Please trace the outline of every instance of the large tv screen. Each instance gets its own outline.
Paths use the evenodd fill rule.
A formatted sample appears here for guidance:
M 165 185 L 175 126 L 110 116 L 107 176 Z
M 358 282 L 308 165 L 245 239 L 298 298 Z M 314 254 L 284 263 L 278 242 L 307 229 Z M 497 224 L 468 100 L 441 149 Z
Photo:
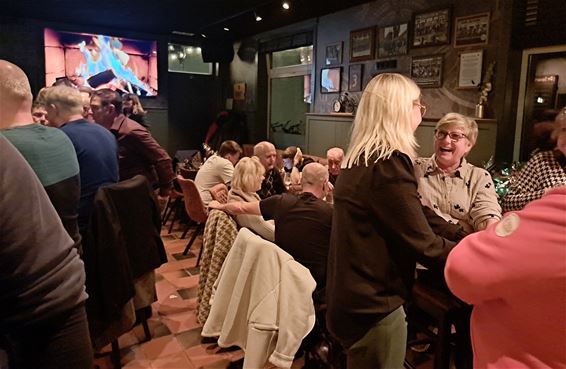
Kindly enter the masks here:
M 157 62 L 157 46 L 155 41 L 135 40 L 98 34 L 62 32 L 46 28 L 44 32 L 46 73 L 46 86 L 51 86 L 57 79 L 66 77 L 77 86 L 87 86 L 97 89 L 107 88 L 136 94 L 140 96 L 156 96 L 158 89 Z

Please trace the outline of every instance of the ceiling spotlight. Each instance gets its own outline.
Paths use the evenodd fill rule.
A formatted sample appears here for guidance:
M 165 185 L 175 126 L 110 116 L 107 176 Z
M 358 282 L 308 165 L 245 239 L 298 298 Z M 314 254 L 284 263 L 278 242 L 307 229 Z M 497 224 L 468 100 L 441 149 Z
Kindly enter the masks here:
M 255 12 L 254 13 L 254 14 L 256 22 L 258 22 L 262 21 L 262 17 Z
M 283 1 L 282 6 L 282 8 L 286 10 L 290 9 L 290 2 L 288 1 Z
M 203 33 L 200 35 L 204 38 L 208 37 Z
M 222 28 L 225 30 L 223 31 L 229 31 L 229 28 L 227 27 Z

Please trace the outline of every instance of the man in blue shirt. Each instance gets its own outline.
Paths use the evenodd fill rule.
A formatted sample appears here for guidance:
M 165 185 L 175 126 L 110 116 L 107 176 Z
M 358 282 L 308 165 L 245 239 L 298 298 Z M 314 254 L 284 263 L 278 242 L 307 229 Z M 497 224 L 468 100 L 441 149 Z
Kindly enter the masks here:
M 75 88 L 64 86 L 55 86 L 47 89 L 43 102 L 46 107 L 49 124 L 62 130 L 70 139 L 74 146 L 79 164 L 81 189 L 78 221 L 80 230 L 83 235 L 87 228 L 95 194 L 100 186 L 116 183 L 119 179 L 118 160 L 118 146 L 115 138 L 109 131 L 98 125 L 87 121 L 83 116 L 83 105 L 81 93 Z

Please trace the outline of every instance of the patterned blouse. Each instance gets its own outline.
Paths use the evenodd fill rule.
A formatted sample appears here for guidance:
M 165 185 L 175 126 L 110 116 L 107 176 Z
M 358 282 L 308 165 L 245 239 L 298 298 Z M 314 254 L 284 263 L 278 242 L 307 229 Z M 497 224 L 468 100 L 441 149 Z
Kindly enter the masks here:
M 418 181 L 418 191 L 422 204 L 429 207 L 450 223 L 459 223 L 468 232 L 476 231 L 484 227 L 483 223 L 492 218 L 501 219 L 501 208 L 497 200 L 495 189 L 491 176 L 486 170 L 474 166 L 463 159 L 459 168 L 451 174 L 447 174 L 438 169 L 434 155 L 429 158 L 417 158 L 414 165 L 416 177 Z
M 542 197 L 546 190 L 561 186 L 566 185 L 566 158 L 558 151 L 540 151 L 532 156 L 523 168 L 513 175 L 508 194 L 503 199 L 502 204 L 504 212 L 520 210 L 529 202 Z

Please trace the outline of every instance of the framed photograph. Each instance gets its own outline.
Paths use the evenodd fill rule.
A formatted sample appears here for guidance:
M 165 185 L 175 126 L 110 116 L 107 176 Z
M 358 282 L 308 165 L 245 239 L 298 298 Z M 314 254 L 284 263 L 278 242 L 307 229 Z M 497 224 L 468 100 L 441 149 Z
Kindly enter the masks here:
M 468 16 L 458 17 L 455 20 L 454 47 L 480 46 L 488 44 L 489 34 L 490 13 L 486 12 Z
M 377 57 L 382 58 L 408 54 L 408 22 L 394 25 L 378 28 L 378 34 Z
M 353 62 L 373 59 L 374 54 L 375 40 L 375 28 L 372 27 L 364 29 L 350 32 L 350 62 Z
M 341 80 L 341 67 L 336 67 L 332 68 L 321 68 L 321 77 L 320 81 L 321 93 L 336 93 L 340 92 Z
M 430 55 L 432 56 L 414 57 L 412 58 L 411 71 L 411 78 L 422 88 L 432 88 L 441 87 L 442 85 L 443 55 Z
M 463 89 L 477 89 L 480 84 L 482 75 L 483 50 L 475 50 L 477 51 L 464 52 L 460 54 L 458 88 Z
M 451 8 L 441 9 L 442 10 L 431 11 L 414 15 L 413 26 L 413 32 L 412 47 L 423 47 L 448 44 L 450 43 L 451 21 Z
M 342 53 L 343 43 L 341 42 L 335 42 L 337 43 L 328 44 L 325 49 L 325 65 L 334 65 L 341 64 L 342 62 Z
M 363 77 L 363 64 L 357 64 L 353 65 L 349 65 L 348 80 L 348 91 L 357 92 L 362 91 Z

